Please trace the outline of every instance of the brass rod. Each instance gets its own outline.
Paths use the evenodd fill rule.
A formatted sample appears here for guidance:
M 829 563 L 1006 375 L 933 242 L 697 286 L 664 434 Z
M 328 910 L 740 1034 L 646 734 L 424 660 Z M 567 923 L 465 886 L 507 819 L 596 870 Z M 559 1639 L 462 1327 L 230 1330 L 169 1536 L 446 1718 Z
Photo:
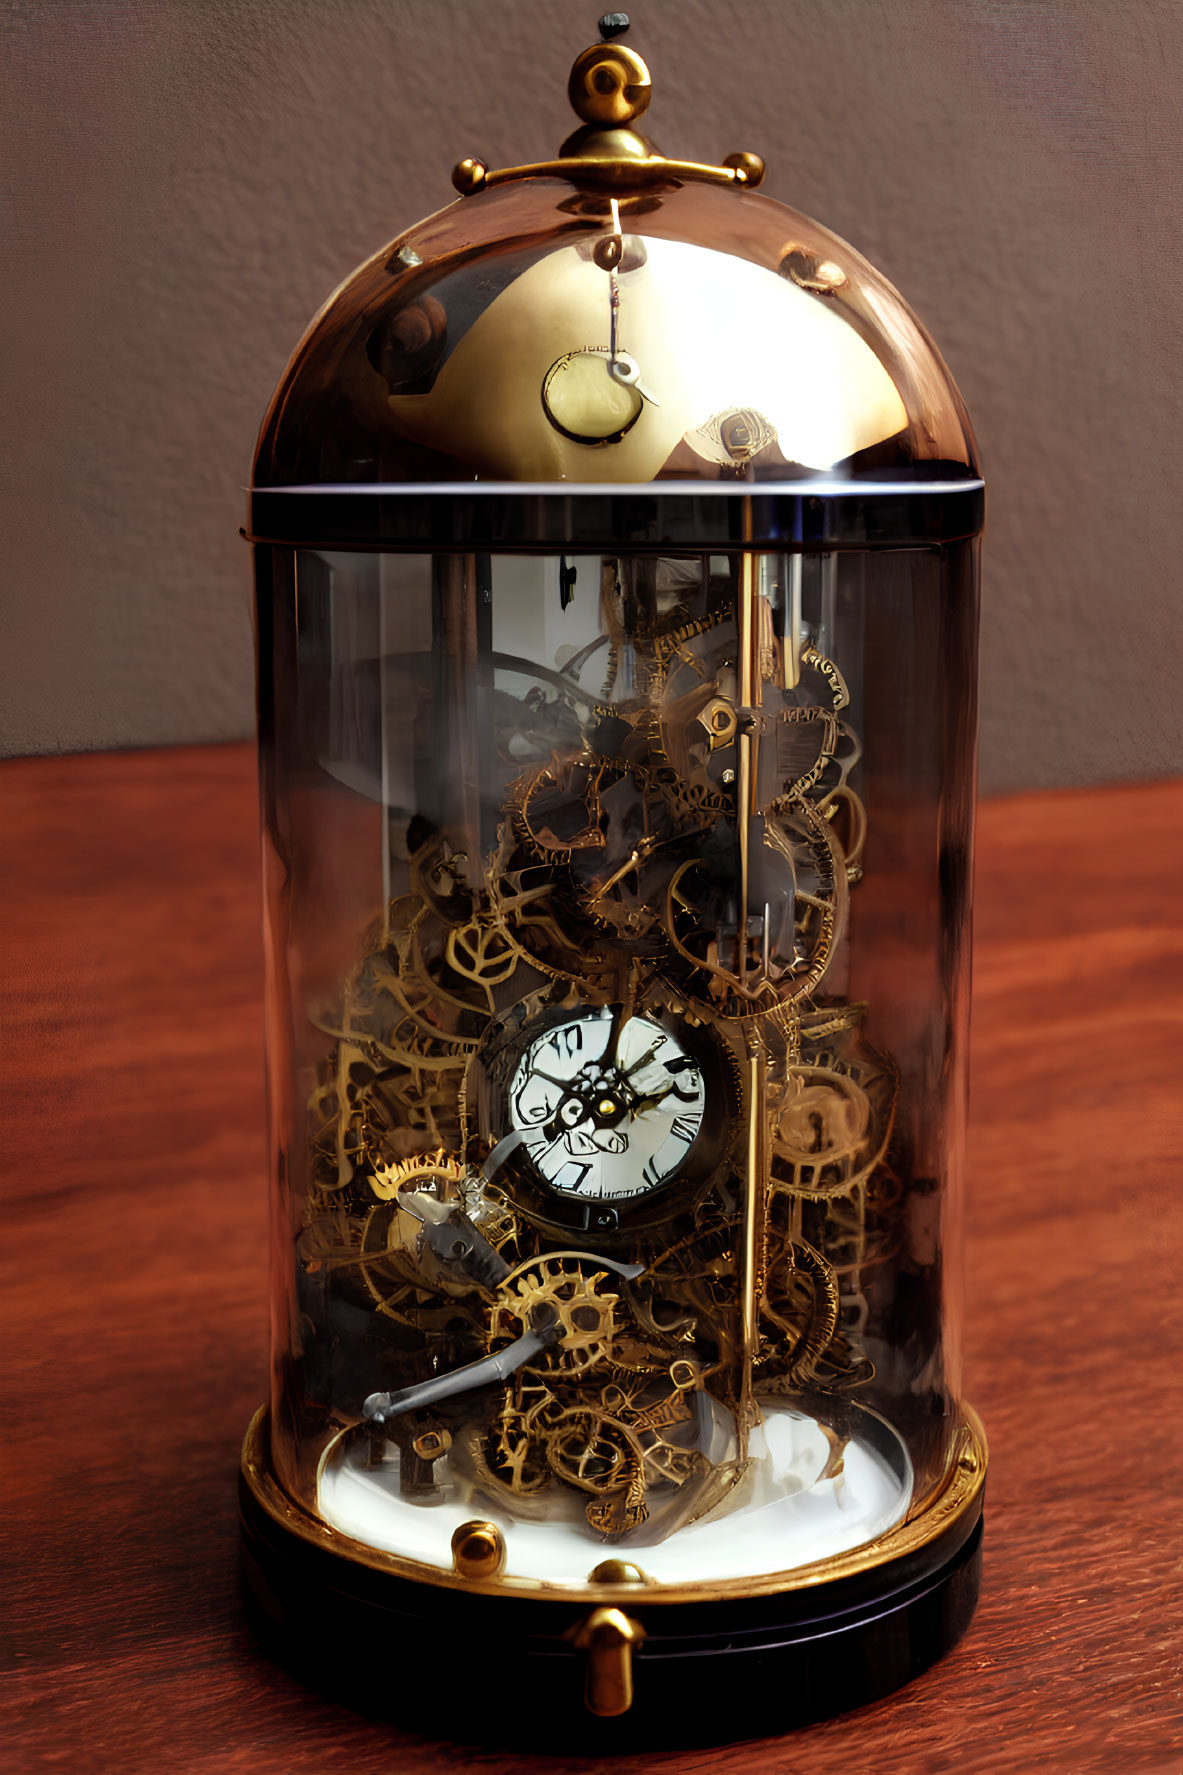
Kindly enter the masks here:
M 799 553 L 788 555 L 784 602 L 782 653 L 782 681 L 785 689 L 794 688 L 799 681 L 800 669 L 803 556 Z
M 748 910 L 750 867 L 750 828 L 753 815 L 756 784 L 756 737 L 750 725 L 754 683 L 758 682 L 753 671 L 756 630 L 756 557 L 746 549 L 740 557 L 738 628 L 737 690 L 739 725 L 737 739 L 737 831 L 739 850 L 739 889 L 737 913 L 737 974 L 742 984 L 747 972 Z M 745 540 L 751 536 L 751 500 L 744 499 L 744 526 Z
M 754 1041 L 747 1050 L 747 1127 L 742 1262 L 742 1369 L 739 1419 L 740 1459 L 746 1459 L 749 1433 L 759 1416 L 754 1400 L 754 1368 L 759 1342 L 758 1316 L 764 1241 L 765 1197 L 761 1132 L 764 1107 L 764 1070 L 762 1049 Z
M 739 164 L 717 166 L 704 163 L 668 159 L 652 152 L 615 158 L 601 154 L 575 154 L 548 161 L 494 169 L 472 156 L 460 161 L 452 172 L 452 183 L 462 196 L 471 196 L 489 187 L 528 178 L 559 178 L 574 184 L 619 186 L 626 189 L 680 181 L 691 181 L 753 190 L 763 179 L 764 165 L 758 156 L 747 153 L 728 156 Z
M 763 1051 L 755 1038 L 748 1043 L 746 1104 L 747 1116 L 742 1261 L 742 1367 L 740 1397 L 740 1458 L 746 1458 L 750 1431 L 760 1417 L 754 1398 L 754 1369 L 759 1343 L 759 1303 L 764 1257 L 766 1192 L 763 1171 L 764 1068 Z M 737 826 L 740 857 L 740 885 L 737 924 L 738 974 L 742 984 L 748 971 L 748 913 L 751 829 L 757 810 L 757 734 L 753 725 L 753 710 L 761 695 L 762 682 L 758 664 L 757 557 L 746 548 L 741 558 L 738 632 L 737 691 L 741 717 L 738 737 Z M 744 499 L 744 539 L 752 540 L 751 500 Z

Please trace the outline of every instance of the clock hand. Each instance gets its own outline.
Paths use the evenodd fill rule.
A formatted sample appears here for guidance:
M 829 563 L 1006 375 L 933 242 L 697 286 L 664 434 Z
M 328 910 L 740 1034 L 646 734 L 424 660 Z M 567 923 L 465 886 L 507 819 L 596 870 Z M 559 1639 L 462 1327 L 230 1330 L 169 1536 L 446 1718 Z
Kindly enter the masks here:
M 598 1063 L 601 1067 L 616 1066 L 619 1045 L 625 1023 L 625 1004 L 621 1002 L 611 1006 L 612 1020 L 607 1041 Z
M 629 1113 L 633 1116 L 641 1115 L 658 1106 L 666 1097 L 675 1092 L 675 1087 L 672 1082 L 659 1090 L 642 1097 L 636 1097 L 629 1107 Z M 678 1093 L 679 1101 L 686 1101 Z
M 653 1059 L 657 1051 L 658 1043 L 654 1043 L 649 1049 L 626 1069 L 624 1076 L 627 1080 L 634 1074 L 644 1069 Z

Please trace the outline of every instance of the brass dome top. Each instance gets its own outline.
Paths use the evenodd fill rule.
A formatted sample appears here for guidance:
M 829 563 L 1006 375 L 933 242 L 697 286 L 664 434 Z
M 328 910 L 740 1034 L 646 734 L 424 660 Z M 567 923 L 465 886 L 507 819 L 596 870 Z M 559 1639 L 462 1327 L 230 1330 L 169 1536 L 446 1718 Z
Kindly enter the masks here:
M 898 293 L 850 246 L 805 216 L 755 192 L 765 170 L 759 155 L 738 151 L 720 166 L 668 160 L 634 126 L 651 101 L 650 71 L 638 53 L 615 41 L 593 44 L 576 58 L 567 89 L 580 124 L 554 160 L 501 170 L 469 156 L 452 173 L 462 198 L 409 230 L 355 271 L 316 317 L 290 362 L 264 422 L 255 462 L 255 487 L 491 481 L 539 484 L 635 484 L 657 481 L 944 480 L 978 473 L 974 441 L 963 403 L 937 350 Z M 615 35 L 621 14 L 601 22 Z

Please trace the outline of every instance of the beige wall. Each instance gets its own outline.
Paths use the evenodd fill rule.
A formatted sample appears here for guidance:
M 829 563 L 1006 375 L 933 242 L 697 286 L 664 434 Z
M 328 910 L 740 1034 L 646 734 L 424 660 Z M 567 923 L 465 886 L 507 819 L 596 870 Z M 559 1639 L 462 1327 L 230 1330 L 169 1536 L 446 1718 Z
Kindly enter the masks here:
M 253 439 L 268 396 L 307 318 L 353 265 L 412 220 L 450 200 L 449 166 L 466 151 L 502 164 L 552 152 L 568 128 L 564 81 L 572 55 L 595 35 L 596 4 L 534 0 L 24 0 L 0 22 L 4 311 L 3 659 L 0 663 L 0 750 L 47 751 L 237 737 L 253 724 L 247 550 L 237 536 Z M 939 340 L 974 414 L 991 487 L 985 582 L 982 776 L 987 789 L 1146 776 L 1183 768 L 1176 682 L 1183 618 L 1179 587 L 1180 316 L 1178 211 L 1183 197 L 1183 3 L 1153 0 L 638 0 L 631 37 L 656 74 L 650 129 L 665 151 L 706 159 L 751 146 L 769 162 L 766 190 L 821 218 L 870 256 L 906 294 Z

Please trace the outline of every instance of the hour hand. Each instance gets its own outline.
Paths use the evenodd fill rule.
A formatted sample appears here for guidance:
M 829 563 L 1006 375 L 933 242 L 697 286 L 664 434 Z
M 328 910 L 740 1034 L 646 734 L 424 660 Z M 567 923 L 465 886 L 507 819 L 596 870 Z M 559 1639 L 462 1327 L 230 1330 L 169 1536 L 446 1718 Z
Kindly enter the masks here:
M 655 406 L 659 406 L 660 402 L 640 381 L 640 366 L 630 353 L 617 351 L 608 361 L 608 371 L 612 379 L 623 386 L 636 389 L 643 399 Z

